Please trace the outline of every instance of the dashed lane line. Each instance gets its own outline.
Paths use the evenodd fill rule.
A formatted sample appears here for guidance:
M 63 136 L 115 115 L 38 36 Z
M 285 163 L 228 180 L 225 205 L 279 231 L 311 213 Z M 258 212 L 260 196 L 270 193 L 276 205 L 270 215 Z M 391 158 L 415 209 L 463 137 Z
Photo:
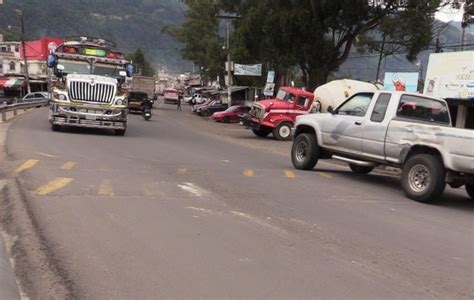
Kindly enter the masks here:
M 49 154 L 40 152 L 36 152 L 36 154 L 46 157 L 51 158 L 56 158 L 56 156 L 54 155 Z
M 186 168 L 179 168 L 177 172 L 179 175 L 187 175 L 189 170 Z
M 296 178 L 296 175 L 293 171 L 289 170 L 285 170 L 284 172 L 286 177 L 292 179 Z
M 248 177 L 254 177 L 255 175 L 254 171 L 251 169 L 245 169 L 243 172 L 243 176 Z
M 35 166 L 39 161 L 40 160 L 31 159 L 22 164 L 17 170 L 16 168 L 15 174 L 18 174 L 22 172 Z
M 65 178 L 59 177 L 40 187 L 35 191 L 35 194 L 40 196 L 44 196 L 61 189 L 69 184 L 74 180 L 71 178 Z
M 74 162 L 67 162 L 61 166 L 61 169 L 64 170 L 69 170 L 73 169 L 76 165 L 76 163 Z
M 111 181 L 106 179 L 102 181 L 99 187 L 98 194 L 100 196 L 106 196 L 113 197 L 114 195 L 113 188 L 111 182 Z
M 323 172 L 319 172 L 319 175 L 324 178 L 328 179 L 332 179 L 334 177 L 331 175 Z

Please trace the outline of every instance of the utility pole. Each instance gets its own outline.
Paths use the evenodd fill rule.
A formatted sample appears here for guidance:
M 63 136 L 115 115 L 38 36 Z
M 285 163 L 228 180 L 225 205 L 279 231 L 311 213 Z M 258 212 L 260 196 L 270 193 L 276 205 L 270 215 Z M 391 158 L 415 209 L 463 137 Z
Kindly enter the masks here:
M 20 17 L 21 25 L 21 37 L 22 51 L 24 62 L 24 72 L 26 80 L 27 88 L 28 93 L 31 93 L 31 88 L 29 75 L 28 64 L 26 53 L 25 33 L 23 12 L 21 10 L 17 10 L 18 13 Z
M 228 71 L 228 87 L 227 85 L 228 91 L 228 105 L 230 108 L 232 104 L 231 99 L 231 92 L 232 80 L 231 63 L 230 44 L 230 19 L 227 19 L 226 26 L 227 44 L 226 49 L 227 47 L 227 61 L 228 67 L 227 65 Z
M 230 30 L 231 20 L 233 19 L 237 19 L 241 18 L 239 16 L 227 15 L 217 15 L 217 18 L 226 20 L 226 45 L 225 47 L 227 51 L 227 65 L 228 71 L 227 69 L 228 79 L 227 86 L 228 98 L 228 102 L 229 108 L 231 105 L 231 95 L 232 77 L 231 61 L 230 44 Z
M 386 39 L 385 35 L 383 35 L 383 39 L 381 45 L 380 53 L 378 62 L 376 78 L 376 82 L 379 82 L 380 78 L 380 76 L 381 64 L 384 57 L 385 51 L 385 43 Z

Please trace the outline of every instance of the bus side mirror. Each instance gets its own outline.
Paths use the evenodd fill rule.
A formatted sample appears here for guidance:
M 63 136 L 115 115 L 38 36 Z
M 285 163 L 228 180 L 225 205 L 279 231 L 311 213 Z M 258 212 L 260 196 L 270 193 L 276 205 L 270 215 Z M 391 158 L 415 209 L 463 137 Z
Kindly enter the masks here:
M 47 64 L 48 68 L 53 68 L 57 66 L 58 62 L 58 57 L 54 54 L 50 54 L 48 57 Z
M 63 72 L 65 68 L 63 65 L 57 65 L 56 68 L 55 76 L 59 78 L 62 78 L 64 74 L 63 73 Z
M 128 77 L 132 77 L 134 73 L 135 68 L 133 64 L 127 64 L 126 69 L 126 76 Z

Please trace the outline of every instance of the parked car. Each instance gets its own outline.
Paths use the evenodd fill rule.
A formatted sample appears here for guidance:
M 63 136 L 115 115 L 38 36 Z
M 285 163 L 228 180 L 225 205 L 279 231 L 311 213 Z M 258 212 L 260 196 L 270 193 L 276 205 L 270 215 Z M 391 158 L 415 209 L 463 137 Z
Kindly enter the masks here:
M 238 122 L 238 118 L 239 114 L 246 114 L 250 112 L 251 107 L 242 105 L 236 105 L 238 106 L 233 106 L 224 111 L 220 112 L 216 112 L 212 115 L 212 119 L 217 122 L 231 123 L 232 122 Z
M 218 102 L 220 102 L 221 101 L 210 99 L 203 103 L 204 104 L 195 105 L 192 107 L 192 111 L 199 114 L 200 112 L 203 108 Z
M 213 115 L 214 113 L 224 111 L 228 109 L 228 105 L 221 102 L 216 102 L 208 106 L 203 107 L 199 113 L 200 116 L 207 117 Z
M 50 94 L 47 92 L 33 92 L 35 93 L 30 93 L 26 95 L 22 98 L 22 102 L 29 102 L 36 101 L 49 100 L 50 98 Z
M 295 128 L 295 136 L 291 157 L 295 168 L 303 170 L 312 170 L 320 159 L 334 159 L 347 162 L 354 173 L 368 174 L 377 166 L 390 166 L 402 168 L 401 185 L 408 198 L 422 202 L 429 202 L 440 196 L 448 183 L 453 189 L 464 186 L 470 197 L 474 200 L 474 176 L 473 129 L 453 128 L 447 103 L 443 100 L 412 93 L 380 91 L 377 92 L 358 93 L 335 109 L 330 109 L 328 113 L 306 115 L 297 117 Z
M 49 101 L 50 99 L 50 94 L 47 92 L 33 92 L 35 93 L 30 93 L 26 95 L 22 98 L 21 102 L 26 102 L 45 101 Z M 41 107 L 41 105 L 36 106 L 39 107 Z

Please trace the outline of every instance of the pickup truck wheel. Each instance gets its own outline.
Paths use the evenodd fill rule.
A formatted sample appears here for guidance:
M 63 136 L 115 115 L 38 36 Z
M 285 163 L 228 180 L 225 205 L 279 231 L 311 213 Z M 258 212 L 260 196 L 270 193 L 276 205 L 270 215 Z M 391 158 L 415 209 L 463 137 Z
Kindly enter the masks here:
M 281 122 L 277 127 L 273 129 L 273 134 L 276 139 L 286 141 L 291 139 L 291 132 L 292 124 L 288 122 Z
M 375 168 L 373 167 L 366 167 L 353 164 L 349 164 L 349 166 L 354 173 L 361 174 L 368 174 Z
M 401 183 L 407 197 L 418 202 L 428 203 L 433 201 L 442 194 L 446 186 L 445 179 L 446 171 L 441 160 L 435 156 L 424 154 L 417 154 L 410 158 L 407 161 L 403 168 L 402 173 Z
M 201 111 L 200 115 L 203 117 L 207 117 L 211 114 L 206 110 L 202 110 L 204 111 Z
M 262 138 L 266 137 L 271 133 L 271 129 L 266 127 L 261 127 L 259 130 L 253 129 L 252 130 L 255 135 Z
M 474 184 L 469 184 L 469 183 L 465 185 L 466 190 L 471 199 L 474 200 Z
M 230 123 L 230 119 L 227 115 L 225 118 L 224 116 L 223 122 L 226 123 Z
M 126 129 L 116 129 L 114 132 L 116 136 L 124 136 L 126 132 Z
M 303 170 L 312 170 L 317 163 L 320 155 L 320 149 L 315 136 L 311 134 L 301 134 L 296 137 L 293 143 L 291 154 L 293 164 L 296 169 Z

